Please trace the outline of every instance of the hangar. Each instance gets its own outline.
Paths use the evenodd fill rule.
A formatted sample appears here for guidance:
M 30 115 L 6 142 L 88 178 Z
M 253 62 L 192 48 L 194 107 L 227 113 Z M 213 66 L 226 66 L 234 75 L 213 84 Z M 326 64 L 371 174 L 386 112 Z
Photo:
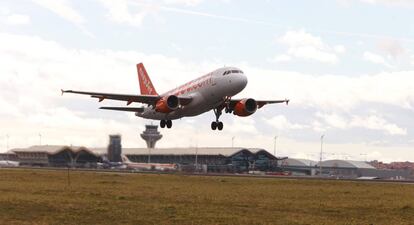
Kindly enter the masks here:
M 341 178 L 347 178 L 370 177 L 374 177 L 384 179 L 399 179 L 412 177 L 412 174 L 410 174 L 410 171 L 398 170 L 379 170 L 374 167 L 366 162 L 361 161 L 345 160 L 327 160 L 322 162 L 322 172 L 324 175 Z M 316 166 L 319 167 L 319 162 Z
M 317 166 L 317 162 L 312 160 L 296 158 L 289 158 L 282 160 L 280 166 L 282 170 L 293 172 L 292 173 L 292 174 L 297 175 L 315 175 L 317 171 L 316 164 Z
M 42 166 L 65 167 L 69 166 L 74 167 L 92 167 L 96 166 L 96 163 L 101 161 L 101 157 L 84 147 L 63 146 L 53 145 L 47 145 L 43 146 L 34 146 L 27 148 L 12 149 L 10 152 L 14 153 L 21 165 L 34 166 Z
M 386 178 L 390 177 L 384 176 L 384 172 L 378 170 L 369 164 L 365 162 L 361 161 L 345 160 L 327 160 L 321 162 L 322 168 L 322 174 L 326 177 L 346 178 L 369 177 L 367 176 Z M 289 171 L 296 175 L 312 175 L 310 176 L 320 175 L 320 163 L 315 161 L 304 159 L 299 159 L 289 158 L 281 161 L 281 168 L 284 170 Z

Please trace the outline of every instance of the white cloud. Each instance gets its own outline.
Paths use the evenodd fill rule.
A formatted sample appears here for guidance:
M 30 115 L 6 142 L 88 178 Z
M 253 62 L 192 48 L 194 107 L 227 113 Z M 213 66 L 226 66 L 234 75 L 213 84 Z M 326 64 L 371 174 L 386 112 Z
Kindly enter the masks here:
M 21 14 L 13 14 L 6 16 L 6 18 L 4 20 L 6 24 L 11 25 L 25 25 L 30 24 L 30 16 Z
M 142 26 L 145 18 L 150 15 L 160 19 L 159 12 L 162 10 L 169 11 L 173 11 L 175 8 L 169 8 L 164 6 L 173 5 L 196 6 L 203 2 L 203 0 L 163 0 L 162 2 L 146 1 L 120 0 L 98 0 L 108 11 L 107 17 L 111 21 L 115 23 L 128 25 L 137 27 Z M 179 11 L 179 9 L 176 10 Z
M 329 127 L 332 127 L 341 129 L 345 129 L 349 128 L 349 121 L 348 121 L 344 118 L 336 114 L 327 114 L 317 113 L 317 115 L 316 116 L 323 120 Z
M 346 52 L 346 48 L 342 45 L 337 45 L 333 47 L 333 48 L 336 53 L 342 54 Z
M 176 4 L 181 5 L 194 6 L 199 4 L 203 2 L 203 0 L 164 0 L 163 2 L 167 4 Z
M 383 131 L 389 134 L 390 135 L 403 135 L 403 136 L 407 135 L 407 130 L 399 127 L 395 124 L 390 123 L 384 119 L 380 117 L 375 115 L 372 115 L 367 117 L 363 117 L 355 116 L 350 123 L 351 128 L 352 127 L 360 127 L 369 129 L 374 130 L 378 130 Z
M 375 5 L 380 5 L 391 6 L 396 7 L 394 6 L 403 7 L 407 7 L 414 6 L 414 2 L 411 0 L 337 0 L 337 2 L 344 6 L 349 7 L 354 3 L 357 2 L 361 2 L 366 4 Z
M 11 145 L 15 147 L 37 144 L 37 140 L 28 138 L 42 132 L 45 137 L 45 143 L 52 144 L 73 144 L 91 146 L 106 146 L 108 133 L 122 133 L 127 146 L 144 146 L 144 142 L 137 138 L 137 127 L 142 127 L 145 120 L 136 117 L 132 114 L 101 111 L 97 107 L 104 105 L 124 105 L 119 102 L 108 101 L 98 104 L 96 100 L 80 96 L 68 95 L 60 96 L 60 88 L 99 91 L 106 91 L 122 93 L 138 93 L 138 82 L 134 65 L 140 61 L 144 62 L 158 91 L 163 92 L 192 78 L 195 73 L 202 74 L 206 71 L 220 66 L 213 64 L 186 64 L 174 58 L 170 58 L 160 55 L 148 55 L 132 51 L 90 50 L 66 48 L 55 42 L 42 39 L 38 37 L 0 33 L 0 54 L 2 81 L 0 85 L 0 94 L 1 122 L 0 134 L 9 133 L 15 140 Z M 240 130 L 255 131 L 254 125 L 248 120 L 239 124 Z M 171 133 L 171 140 L 179 140 L 181 132 Z M 188 140 L 166 142 L 165 146 L 180 144 Z M 172 77 L 168 75 L 173 71 L 181 76 Z M 97 129 L 102 130 L 91 138 L 90 133 L 94 133 Z M 205 130 L 209 131 L 209 123 L 205 123 Z M 189 130 L 184 129 L 184 133 Z
M 99 111 L 98 107 L 104 105 L 124 105 L 106 100 L 100 104 L 89 98 L 73 95 L 60 96 L 59 89 L 65 88 L 95 91 L 108 91 L 118 93 L 138 93 L 138 84 L 134 64 L 143 61 L 158 91 L 161 92 L 194 78 L 194 74 L 203 74 L 223 65 L 219 63 L 203 62 L 184 62 L 178 59 L 161 55 L 151 55 L 133 51 L 92 50 L 68 48 L 56 42 L 37 37 L 0 33 L 0 54 L 2 81 L 0 85 L 0 108 L 2 108 L 0 122 L 0 134 L 10 134 L 13 138 L 12 147 L 37 144 L 37 135 L 40 131 L 45 138 L 44 143 L 55 144 L 73 144 L 91 146 L 106 146 L 108 133 L 123 133 L 124 146 L 145 146 L 144 142 L 137 138 L 137 129 L 141 129 L 145 121 L 134 117 L 133 114 Z M 319 118 L 310 124 L 315 131 L 319 133 L 334 126 L 338 129 L 349 129 L 355 127 L 380 131 L 390 135 L 401 136 L 408 135 L 407 130 L 378 115 L 359 116 L 356 110 L 368 103 L 377 103 L 414 109 L 414 79 L 411 71 L 384 73 L 351 77 L 332 75 L 322 76 L 284 71 L 266 70 L 255 68 L 245 64 L 237 64 L 245 71 L 249 78 L 249 85 L 241 95 L 261 99 L 289 97 L 292 101 L 288 109 L 299 110 L 308 108 L 348 115 L 345 120 L 350 128 L 345 127 L 343 120 L 335 116 L 327 117 L 329 123 Z M 281 105 L 265 107 L 251 117 L 245 118 L 223 115 L 225 127 L 223 132 L 213 132 L 208 128 L 214 116 L 211 112 L 191 119 L 196 120 L 193 124 L 186 123 L 187 119 L 174 121 L 174 129 L 163 130 L 164 140 L 159 143 L 160 147 L 188 146 L 189 138 L 198 138 L 198 146 L 230 146 L 232 136 L 236 136 L 236 146 L 273 148 L 272 134 L 262 134 L 261 124 L 265 124 L 260 113 L 269 112 L 274 116 L 276 111 L 285 112 Z M 309 131 L 310 125 L 297 124 L 290 116 L 281 116 L 269 117 L 273 126 L 282 129 L 292 129 L 300 133 L 302 128 Z M 281 139 L 278 145 L 285 154 L 312 148 L 312 143 L 305 143 L 300 141 Z M 368 148 L 364 145 L 352 146 L 360 152 Z M 308 114 L 303 116 L 311 122 L 315 114 Z M 180 74 L 171 78 L 170 73 Z M 96 128 L 102 130 L 96 134 Z M 342 146 L 333 146 L 338 150 Z M 388 158 L 393 156 L 383 155 Z
M 68 0 L 31 0 L 35 3 L 51 11 L 61 17 L 75 24 L 82 24 L 86 21 L 85 20 L 73 7 L 70 1 Z
M 303 30 L 294 31 L 296 30 L 292 30 L 285 33 L 285 34 L 277 39 L 278 42 L 288 47 L 287 53 L 289 56 L 301 59 L 312 60 L 321 62 L 325 63 L 329 63 L 333 64 L 338 62 L 338 58 L 335 52 L 341 53 L 345 52 L 345 48 L 343 46 L 339 46 L 331 47 L 323 42 L 320 37 L 315 36 Z
M 9 9 L 5 7 L 1 7 L 0 5 L 0 22 L 1 22 L 7 25 L 25 25 L 30 24 L 31 20 L 30 16 L 22 14 L 14 13 Z
M 411 0 L 359 0 L 362 2 L 371 4 L 375 5 L 377 4 L 381 4 L 393 6 L 413 6 L 414 4 L 414 2 Z
M 225 128 L 227 129 L 231 132 L 236 133 L 244 133 L 252 135 L 253 134 L 257 135 L 258 134 L 258 130 L 256 128 L 256 124 L 255 120 L 251 117 L 242 118 L 238 117 L 234 117 L 233 124 L 231 124 L 231 126 Z
M 407 129 L 401 128 L 394 124 L 387 121 L 383 118 L 377 115 L 361 116 L 357 116 L 355 115 L 350 118 L 346 118 L 335 113 L 327 114 L 318 113 L 317 116 L 319 118 L 325 123 L 326 123 L 327 127 L 341 129 L 364 128 L 364 129 L 373 130 L 383 131 L 385 133 L 389 135 L 398 135 L 403 136 L 407 135 Z
M 72 23 L 81 31 L 86 35 L 90 37 L 91 38 L 95 38 L 94 34 L 89 31 L 86 28 L 84 24 L 85 24 L 85 18 L 74 8 L 69 0 L 31 0 L 35 3 L 44 8 L 49 10 L 55 14 Z
M 414 109 L 414 80 L 413 71 L 386 72 L 370 75 L 349 76 L 333 75 L 317 75 L 287 71 L 266 70 L 249 67 L 242 67 L 246 74 L 249 75 L 249 84 L 241 95 L 241 97 L 254 96 L 258 99 L 266 99 L 270 96 L 277 98 L 287 98 L 291 99 L 290 106 L 296 106 L 315 108 L 322 110 L 336 110 L 349 112 L 368 103 L 374 103 L 382 104 L 409 109 Z
M 267 61 L 272 62 L 286 62 L 291 61 L 292 57 L 288 55 L 284 54 L 280 54 L 282 55 L 278 55 L 273 58 L 272 58 Z
M 126 0 L 99 0 L 108 11 L 108 15 L 106 16 L 110 19 L 109 20 L 116 23 L 125 24 L 133 26 L 141 26 L 145 17 L 151 12 L 149 5 L 142 5 L 142 9 L 135 13 L 132 13 L 130 9 L 131 6 L 130 1 Z
M 270 119 L 265 119 L 265 121 L 273 127 L 278 130 L 286 130 L 291 129 L 295 130 L 308 128 L 307 127 L 307 126 L 290 122 L 286 117 L 282 115 L 277 115 L 279 116 L 275 116 Z
M 376 64 L 380 64 L 385 66 L 390 67 L 390 66 L 382 56 L 371 52 L 366 51 L 363 55 L 363 59 L 372 63 Z
M 405 54 L 405 50 L 400 41 L 393 39 L 383 39 L 378 42 L 377 47 L 380 51 L 390 58 L 396 59 L 397 58 L 404 55 Z
M 0 15 L 6 15 L 11 13 L 10 9 L 6 7 L 2 6 L 0 6 Z
M 327 128 L 327 126 L 316 120 L 314 120 L 311 124 L 312 129 L 316 132 L 321 133 L 322 133 L 326 132 Z

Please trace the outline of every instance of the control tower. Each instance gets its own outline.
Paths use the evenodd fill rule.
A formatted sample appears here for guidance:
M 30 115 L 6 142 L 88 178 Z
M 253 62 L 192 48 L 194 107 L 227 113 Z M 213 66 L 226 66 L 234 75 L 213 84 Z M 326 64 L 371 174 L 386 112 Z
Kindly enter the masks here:
M 146 130 L 141 134 L 141 138 L 145 140 L 148 148 L 155 148 L 156 142 L 162 138 L 162 136 L 158 130 L 158 126 L 156 125 L 146 125 Z
M 111 162 L 122 162 L 122 158 L 121 156 L 122 152 L 121 137 L 120 135 L 110 135 L 109 146 L 108 144 L 107 154 L 108 160 Z

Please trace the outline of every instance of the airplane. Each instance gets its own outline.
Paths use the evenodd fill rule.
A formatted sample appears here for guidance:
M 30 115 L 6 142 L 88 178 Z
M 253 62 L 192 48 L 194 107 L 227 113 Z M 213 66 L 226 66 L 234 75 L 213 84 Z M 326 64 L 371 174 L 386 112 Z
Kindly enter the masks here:
M 69 93 L 85 95 L 89 95 L 93 98 L 97 98 L 101 102 L 106 99 L 122 101 L 126 102 L 127 106 L 133 103 L 139 103 L 146 104 L 146 107 L 101 107 L 99 109 L 134 112 L 137 117 L 141 117 L 146 119 L 159 120 L 161 128 L 172 128 L 172 120 L 180 119 L 184 117 L 193 117 L 204 113 L 213 110 L 216 119 L 211 124 L 211 130 L 223 130 L 223 123 L 219 120 L 223 110 L 227 113 L 232 113 L 243 118 L 251 115 L 266 104 L 283 103 L 289 104 L 289 99 L 281 100 L 256 100 L 252 98 L 236 99 L 231 98 L 242 91 L 246 86 L 248 82 L 247 78 L 243 71 L 235 67 L 222 67 L 184 84 L 161 95 L 157 92 L 143 64 L 143 63 L 136 64 L 140 89 L 140 95 L 116 94 L 111 93 L 91 92 L 68 90 L 61 90 L 62 94 Z
M 126 169 L 141 171 L 144 170 L 166 171 L 175 171 L 178 169 L 178 165 L 176 164 L 158 163 L 126 163 Z
M 140 170 L 146 170 L 167 171 L 174 171 L 178 169 L 178 165 L 177 164 L 157 163 L 139 163 L 131 162 L 127 157 L 123 155 L 122 157 L 122 161 L 120 162 L 110 162 L 109 160 L 105 160 L 101 163 L 97 163 L 98 168 L 109 169 L 121 169 Z
M 1 160 L 0 163 L 0 167 L 18 167 L 20 163 L 15 161 Z
M 174 171 L 178 169 L 178 165 L 177 164 L 159 163 L 139 163 L 131 162 L 125 155 L 124 157 L 123 155 L 122 160 L 125 166 L 126 164 L 126 169 L 142 171 L 143 170 L 147 170 L 166 171 Z

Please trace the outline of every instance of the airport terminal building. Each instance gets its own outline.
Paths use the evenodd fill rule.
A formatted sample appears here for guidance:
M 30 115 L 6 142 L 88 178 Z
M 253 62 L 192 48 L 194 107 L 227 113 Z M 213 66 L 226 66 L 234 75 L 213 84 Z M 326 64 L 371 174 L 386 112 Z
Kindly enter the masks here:
M 148 148 L 122 148 L 122 155 L 126 157 L 129 161 L 137 163 L 161 163 L 178 164 L 184 170 L 191 170 L 194 166 L 203 167 L 205 172 L 247 172 L 252 170 L 269 171 L 274 171 L 277 158 L 265 150 L 261 149 L 233 148 L 158 148 L 154 149 Z M 103 162 L 108 159 L 108 153 L 112 152 L 110 148 L 92 148 L 68 146 L 55 146 L 34 146 L 27 148 L 12 149 L 7 155 L 11 155 L 24 166 L 40 166 L 65 167 L 96 168 L 98 164 Z
M 196 170 L 200 172 L 223 173 L 247 173 L 251 171 L 261 171 L 265 172 L 286 171 L 293 175 L 314 176 L 320 176 L 320 163 L 305 159 L 281 158 L 277 158 L 266 150 L 253 148 L 142 148 L 123 148 L 119 143 L 110 142 L 109 148 L 92 148 L 68 146 L 34 146 L 27 148 L 12 149 L 8 153 L 0 155 L 3 159 L 17 161 L 23 166 L 56 167 L 98 168 L 101 163 L 110 161 L 109 158 L 116 159 L 116 156 L 111 156 L 111 154 L 122 154 L 122 159 L 134 163 L 147 163 L 176 164 L 180 171 L 191 172 Z M 403 179 L 414 178 L 413 170 L 381 170 L 377 169 L 365 162 L 346 160 L 327 160 L 322 162 L 322 176 L 326 177 L 343 178 L 352 178 L 365 177 L 387 179 Z
M 213 172 L 228 172 L 237 173 L 246 172 L 254 170 L 265 171 L 274 171 L 277 158 L 265 150 L 261 149 L 235 148 L 163 148 L 161 149 L 126 149 L 125 156 L 133 162 L 138 162 L 143 163 L 147 162 L 160 163 L 175 163 L 181 165 L 181 167 L 190 169 L 195 165 L 199 167 L 204 167 L 204 171 Z

